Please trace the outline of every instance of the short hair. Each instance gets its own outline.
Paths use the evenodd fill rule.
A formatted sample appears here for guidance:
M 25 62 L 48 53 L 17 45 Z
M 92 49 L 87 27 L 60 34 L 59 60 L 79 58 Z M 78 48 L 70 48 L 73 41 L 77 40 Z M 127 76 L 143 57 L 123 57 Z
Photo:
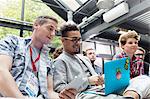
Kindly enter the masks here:
M 128 32 L 121 34 L 118 41 L 120 46 L 123 45 L 125 45 L 127 40 L 127 39 L 132 38 L 134 38 L 139 41 L 140 40 L 140 36 L 138 35 L 136 31 L 131 31 L 129 30 Z
M 92 50 L 96 51 L 92 48 L 87 48 L 85 51 L 85 56 L 87 56 L 87 51 Z
M 63 24 L 60 28 L 60 32 L 62 37 L 67 37 L 68 36 L 67 33 L 71 31 L 79 31 L 79 29 L 75 23 L 73 23 L 69 22 L 71 23 L 67 22 Z
M 41 25 L 45 24 L 46 22 L 47 24 L 47 19 L 49 19 L 55 21 L 57 24 L 58 22 L 59 21 L 55 18 L 50 16 L 41 16 L 37 17 L 37 18 L 34 23 Z
M 84 51 L 87 52 L 89 50 L 95 50 L 92 48 L 88 48 Z

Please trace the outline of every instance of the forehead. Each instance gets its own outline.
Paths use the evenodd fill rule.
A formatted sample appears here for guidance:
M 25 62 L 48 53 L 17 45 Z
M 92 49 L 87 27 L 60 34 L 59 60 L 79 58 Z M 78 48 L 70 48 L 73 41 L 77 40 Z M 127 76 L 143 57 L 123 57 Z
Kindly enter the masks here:
M 81 36 L 79 31 L 68 31 L 67 34 L 68 37 L 81 37 Z
M 46 21 L 45 25 L 47 25 L 56 29 L 58 24 L 58 23 L 53 20 L 49 19 L 46 19 L 47 23 Z M 43 25 L 44 25 L 45 24 L 43 24 Z
M 128 37 L 127 42 L 132 42 L 139 41 L 134 38 L 129 38 Z
M 90 49 L 86 51 L 88 52 L 86 53 L 94 53 L 96 52 L 92 49 Z

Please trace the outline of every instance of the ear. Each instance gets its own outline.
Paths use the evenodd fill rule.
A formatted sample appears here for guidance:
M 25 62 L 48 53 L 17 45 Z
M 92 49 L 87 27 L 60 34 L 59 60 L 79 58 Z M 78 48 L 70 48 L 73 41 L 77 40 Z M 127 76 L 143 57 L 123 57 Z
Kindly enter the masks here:
M 36 29 L 40 26 L 36 23 L 33 24 L 33 29 Z
M 119 46 L 123 49 L 124 49 L 124 45 Z
M 64 42 L 64 38 L 62 36 L 61 38 L 62 44 Z

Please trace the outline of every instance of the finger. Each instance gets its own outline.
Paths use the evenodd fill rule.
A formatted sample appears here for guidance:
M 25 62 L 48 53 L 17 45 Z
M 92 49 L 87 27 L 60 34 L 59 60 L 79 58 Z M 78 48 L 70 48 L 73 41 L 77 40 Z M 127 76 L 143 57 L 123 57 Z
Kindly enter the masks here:
M 68 99 L 74 99 L 77 92 L 75 89 L 71 88 L 67 89 L 65 89 L 61 92 L 61 96 L 65 97 L 65 99 L 67 98 Z
M 59 95 L 59 99 L 66 99 L 64 98 L 60 96 Z
M 68 89 L 67 91 L 69 92 L 65 93 L 72 99 L 74 99 L 77 92 L 75 89 Z
M 60 94 L 59 93 L 59 98 L 62 99 L 64 99 L 62 95 Z
M 70 98 L 67 94 L 63 93 L 60 93 L 59 95 L 60 99 L 70 99 Z
M 74 89 L 71 88 L 67 90 L 71 93 L 71 94 L 76 95 L 77 91 L 78 90 Z
M 103 85 L 104 83 L 102 79 L 98 79 L 97 85 L 98 84 L 99 85 Z

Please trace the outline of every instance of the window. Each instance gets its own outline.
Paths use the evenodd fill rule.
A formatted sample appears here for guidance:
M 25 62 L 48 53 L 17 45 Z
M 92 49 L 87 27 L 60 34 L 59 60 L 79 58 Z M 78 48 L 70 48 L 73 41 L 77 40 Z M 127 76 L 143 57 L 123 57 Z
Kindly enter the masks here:
M 67 6 L 68 7 L 73 11 L 77 10 L 79 7 L 87 1 L 89 0 L 58 0 L 66 4 Z
M 111 55 L 111 52 L 110 45 L 97 44 L 96 45 L 96 53 L 99 54 L 107 54 Z

